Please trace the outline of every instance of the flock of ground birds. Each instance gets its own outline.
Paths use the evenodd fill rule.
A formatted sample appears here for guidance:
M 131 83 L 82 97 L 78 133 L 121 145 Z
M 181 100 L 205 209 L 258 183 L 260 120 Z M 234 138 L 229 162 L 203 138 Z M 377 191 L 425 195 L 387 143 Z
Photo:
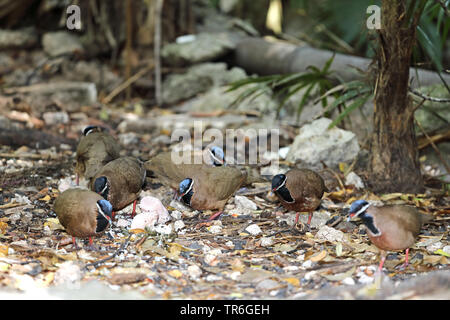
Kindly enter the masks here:
M 136 201 L 146 182 L 147 173 L 157 178 L 165 185 L 174 189 L 174 197 L 196 210 L 218 210 L 208 220 L 213 220 L 220 216 L 229 198 L 242 186 L 246 183 L 247 171 L 226 163 L 223 150 L 218 147 L 207 148 L 206 153 L 209 157 L 210 162 L 199 164 L 177 164 L 172 161 L 170 152 L 161 153 L 144 163 L 136 158 L 119 155 L 120 149 L 118 142 L 102 128 L 95 126 L 88 126 L 84 130 L 76 151 L 76 163 L 75 170 L 78 186 L 80 177 L 86 178 L 90 190 L 75 188 L 67 189 L 59 195 L 54 204 L 54 210 L 60 222 L 72 237 L 74 247 L 77 248 L 76 237 L 89 239 L 90 249 L 95 250 L 92 238 L 106 230 L 113 220 L 116 212 L 133 203 L 132 217 L 135 215 Z M 433 216 L 420 213 L 416 208 L 404 205 L 374 206 L 364 200 L 357 200 L 352 203 L 348 211 L 348 220 L 358 217 L 364 222 L 369 239 L 381 250 L 381 259 L 378 270 L 380 273 L 386 257 L 386 251 L 397 250 L 406 250 L 404 267 L 408 264 L 409 247 L 413 246 L 423 224 L 431 220 Z M 321 176 L 312 170 L 294 168 L 283 174 L 276 174 L 272 180 L 272 190 L 287 210 L 297 212 L 293 230 L 298 232 L 297 226 L 300 213 L 309 213 L 309 218 L 305 228 L 309 229 L 313 213 L 320 205 L 322 196 L 327 189 Z

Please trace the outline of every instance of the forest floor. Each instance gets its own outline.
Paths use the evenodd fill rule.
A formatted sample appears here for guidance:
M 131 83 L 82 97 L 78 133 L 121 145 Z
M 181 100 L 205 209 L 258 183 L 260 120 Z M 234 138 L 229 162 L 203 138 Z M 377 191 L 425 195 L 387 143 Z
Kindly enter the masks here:
M 150 232 L 129 232 L 131 204 L 118 214 L 113 229 L 95 239 L 99 251 L 71 250 L 71 238 L 58 221 L 52 207 L 62 185 L 74 183 L 74 150 L 70 147 L 42 149 L 3 146 L 0 150 L 3 172 L 0 178 L 1 191 L 0 206 L 0 281 L 2 296 L 23 292 L 25 298 L 42 291 L 49 297 L 94 298 L 104 297 L 106 291 L 111 298 L 189 299 L 310 299 L 331 298 L 335 299 L 436 298 L 449 298 L 449 253 L 450 237 L 448 228 L 449 210 L 449 196 L 437 191 L 420 195 L 395 194 L 377 195 L 365 193 L 349 185 L 324 195 L 322 209 L 315 213 L 311 231 L 300 235 L 290 230 L 295 214 L 281 209 L 269 190 L 270 182 L 259 183 L 257 187 L 245 187 L 237 192 L 257 204 L 257 209 L 243 214 L 231 198 L 220 219 L 199 227 L 198 223 L 210 213 L 200 213 L 185 207 L 171 208 L 172 191 L 152 177 L 140 196 L 151 195 L 161 199 L 170 212 L 182 212 L 181 217 L 173 215 L 172 223 L 177 219 L 183 221 L 184 227 L 169 234 Z M 370 243 L 361 224 L 346 221 L 344 210 L 351 201 L 363 197 L 388 203 L 415 204 L 422 212 L 435 216 L 434 222 L 424 226 L 416 244 L 411 250 L 410 265 L 404 270 L 395 269 L 404 261 L 404 252 L 390 254 L 384 266 L 381 284 L 375 285 L 375 272 L 379 260 L 378 249 Z M 151 135 L 136 134 L 137 139 L 134 144 L 123 145 L 124 153 L 148 160 Z M 257 225 L 260 230 L 253 233 L 246 230 L 249 225 Z M 64 136 L 77 135 L 68 127 Z M 87 243 L 79 239 L 79 244 L 85 248 Z M 151 154 L 159 153 L 153 145 Z

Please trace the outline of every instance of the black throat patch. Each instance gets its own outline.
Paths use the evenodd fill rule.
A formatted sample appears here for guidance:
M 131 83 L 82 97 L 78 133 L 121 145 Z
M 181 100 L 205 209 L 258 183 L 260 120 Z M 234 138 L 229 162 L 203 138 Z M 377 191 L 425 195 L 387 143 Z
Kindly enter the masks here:
M 291 195 L 289 191 L 286 187 L 287 186 L 283 186 L 276 191 L 275 191 L 283 200 L 289 203 L 292 203 L 296 201 L 291 197 Z
M 96 233 L 100 232 L 104 231 L 107 227 L 109 223 L 109 221 L 99 212 L 96 219 L 97 221 Z
M 188 205 L 190 206 L 192 195 L 193 197 L 193 190 L 190 191 L 183 196 L 182 197 L 183 202 Z
M 370 232 L 376 236 L 382 235 L 379 229 L 377 229 L 374 223 L 373 217 L 370 215 L 364 212 L 364 213 L 360 215 L 360 217 L 363 221 L 366 226 L 370 231 Z

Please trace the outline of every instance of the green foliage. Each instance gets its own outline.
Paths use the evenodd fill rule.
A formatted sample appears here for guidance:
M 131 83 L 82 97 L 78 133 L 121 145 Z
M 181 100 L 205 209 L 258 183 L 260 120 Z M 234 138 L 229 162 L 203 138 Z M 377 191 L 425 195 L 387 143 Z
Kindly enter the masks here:
M 282 75 L 276 75 L 257 77 L 251 77 L 232 83 L 227 91 L 233 91 L 244 86 L 251 85 L 248 89 L 244 90 L 232 104 L 233 105 L 241 102 L 246 99 L 253 99 L 262 94 L 267 93 L 271 93 L 275 99 L 280 102 L 277 109 L 277 118 L 280 111 L 285 105 L 288 100 L 298 91 L 305 88 L 305 92 L 297 108 L 297 118 L 298 120 L 305 104 L 312 98 L 312 95 L 317 89 L 320 94 L 323 94 L 333 86 L 332 84 L 330 67 L 334 59 L 334 54 L 325 64 L 321 70 L 314 66 L 309 66 L 307 72 Z M 323 107 L 327 105 L 327 95 L 321 99 Z
M 257 77 L 251 77 L 232 83 L 227 91 L 233 91 L 246 86 L 250 87 L 243 91 L 231 105 L 237 104 L 246 99 L 254 99 L 258 96 L 265 93 L 272 94 L 275 99 L 279 101 L 277 109 L 277 118 L 280 111 L 291 97 L 301 89 L 305 89 L 302 99 L 300 101 L 296 110 L 297 120 L 298 120 L 303 109 L 307 102 L 318 96 L 316 101 L 321 101 L 324 110 L 321 115 L 329 117 L 333 111 L 338 107 L 341 111 L 339 115 L 330 125 L 330 128 L 338 124 L 351 112 L 362 106 L 369 99 L 373 96 L 373 89 L 366 83 L 362 81 L 353 81 L 335 86 L 333 86 L 332 72 L 330 68 L 334 59 L 334 54 L 325 64 L 321 70 L 314 66 L 309 66 L 307 72 L 283 75 L 276 75 Z M 328 100 L 331 96 L 335 100 L 329 105 Z
M 334 38 L 338 37 L 342 41 L 349 44 L 353 48 L 355 53 L 369 57 L 373 57 L 374 53 L 371 43 L 371 31 L 367 30 L 365 23 L 368 16 L 366 10 L 369 5 L 376 5 L 381 6 L 381 0 L 341 0 L 337 1 L 333 0 L 312 1 L 298 0 L 289 0 L 289 9 L 296 10 L 301 18 L 308 20 L 313 27 L 305 32 L 312 38 L 321 39 L 325 49 L 329 49 L 331 44 L 335 50 L 342 50 L 341 43 Z M 450 27 L 450 20 L 446 16 L 443 8 L 437 1 L 417 0 L 408 0 L 407 5 L 407 15 L 409 19 L 419 11 L 423 10 L 417 31 L 418 44 L 415 48 L 414 56 L 417 63 L 422 63 L 429 59 L 437 71 L 442 71 L 443 54 Z M 450 6 L 450 0 L 444 0 L 446 6 Z

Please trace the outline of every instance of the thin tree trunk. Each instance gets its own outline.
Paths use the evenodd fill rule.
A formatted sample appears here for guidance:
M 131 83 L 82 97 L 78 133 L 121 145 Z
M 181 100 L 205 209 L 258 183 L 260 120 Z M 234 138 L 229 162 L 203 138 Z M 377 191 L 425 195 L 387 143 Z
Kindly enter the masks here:
M 369 167 L 369 181 L 374 192 L 400 192 L 415 193 L 422 192 L 424 186 L 419 164 L 416 138 L 414 128 L 414 107 L 407 94 L 409 75 L 409 68 L 412 50 L 414 44 L 416 27 L 420 13 L 416 13 L 416 17 L 407 18 L 405 0 L 382 0 L 382 27 L 379 31 L 380 41 L 380 47 L 378 55 L 378 73 L 375 96 L 375 106 L 373 122 L 374 132 L 372 136 Z

